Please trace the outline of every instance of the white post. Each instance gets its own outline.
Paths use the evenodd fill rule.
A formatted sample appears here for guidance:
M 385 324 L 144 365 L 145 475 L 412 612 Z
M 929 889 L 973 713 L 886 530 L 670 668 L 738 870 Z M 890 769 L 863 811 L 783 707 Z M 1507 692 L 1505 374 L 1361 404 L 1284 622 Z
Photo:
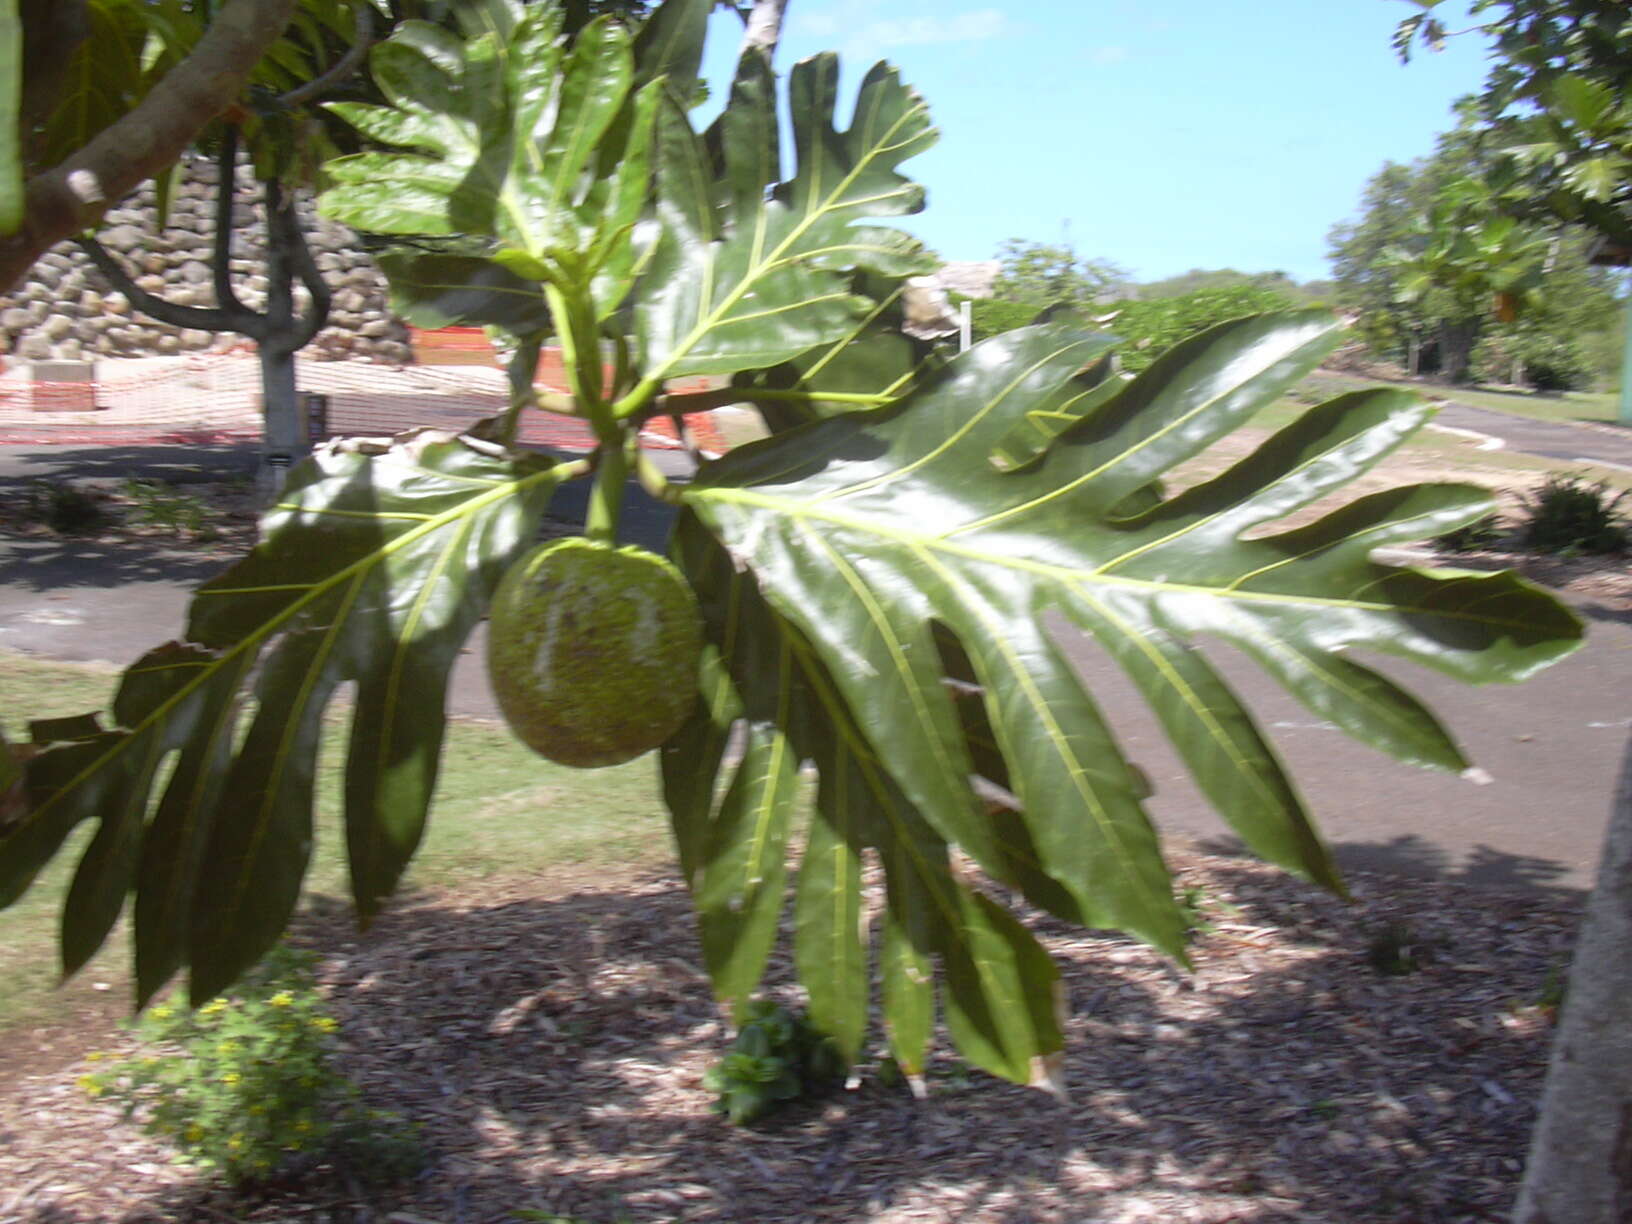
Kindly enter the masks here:
M 972 299 L 965 298 L 959 305 L 959 352 L 966 351 L 972 344 Z

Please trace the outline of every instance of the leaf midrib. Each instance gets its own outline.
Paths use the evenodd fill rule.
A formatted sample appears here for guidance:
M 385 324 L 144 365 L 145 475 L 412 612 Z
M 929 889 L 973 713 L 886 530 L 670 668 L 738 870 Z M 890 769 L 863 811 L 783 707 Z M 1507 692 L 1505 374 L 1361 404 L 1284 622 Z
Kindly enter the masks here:
M 798 503 L 745 489 L 713 487 L 688 490 L 683 496 L 692 503 L 720 502 L 775 512 L 791 520 L 815 520 L 877 536 L 910 551 L 927 550 L 966 561 L 1031 574 L 1079 590 L 1095 585 L 1164 594 L 1192 594 L 1245 602 L 1297 607 L 1335 608 L 1390 614 L 1415 614 L 1514 629 L 1533 628 L 1529 623 L 1461 613 L 1457 610 L 1273 592 L 1261 592 L 1133 578 L 1051 564 L 955 544 L 945 537 L 915 534 L 871 520 L 803 502 Z M 1408 570 L 1392 570 L 1380 578 Z M 1483 574 L 1469 571 L 1468 577 L 1479 577 Z
M 685 337 L 614 409 L 620 416 L 626 412 L 628 405 L 642 403 L 677 364 L 722 320 L 724 316 L 795 243 L 838 207 L 844 190 L 875 160 L 891 150 L 881 143 L 868 151 L 835 185 L 818 206 L 805 212 L 784 237 L 757 266 L 751 263 L 748 272 L 733 290 L 724 296 L 718 305 L 698 322 Z M 920 101 L 916 106 L 909 107 L 891 125 L 886 135 L 897 130 L 911 118 L 927 109 Z M 761 217 L 767 216 L 771 207 L 768 203 L 761 211 Z

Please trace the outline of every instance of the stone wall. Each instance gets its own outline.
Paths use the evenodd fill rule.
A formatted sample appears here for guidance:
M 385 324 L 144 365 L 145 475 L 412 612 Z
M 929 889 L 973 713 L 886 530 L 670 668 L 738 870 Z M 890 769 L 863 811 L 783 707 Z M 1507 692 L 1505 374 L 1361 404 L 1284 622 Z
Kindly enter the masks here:
M 9 296 L 0 296 L 0 350 L 25 359 L 89 359 L 99 356 L 148 356 L 227 348 L 247 342 L 238 334 L 179 328 L 138 314 L 71 242 L 56 246 L 35 265 L 28 280 Z M 125 266 L 142 289 L 182 306 L 214 306 L 210 260 L 214 230 L 216 165 L 202 158 L 185 164 L 165 230 L 157 230 L 152 183 L 107 213 L 99 239 Z M 315 261 L 334 297 L 328 325 L 301 354 L 316 359 L 359 357 L 398 364 L 410 359 L 407 328 L 389 313 L 385 280 L 345 226 L 316 219 L 308 198 L 299 205 Z M 260 187 L 242 165 L 235 185 L 233 283 L 244 305 L 259 310 L 265 303 L 263 207 Z M 304 308 L 306 295 L 297 290 L 297 302 Z

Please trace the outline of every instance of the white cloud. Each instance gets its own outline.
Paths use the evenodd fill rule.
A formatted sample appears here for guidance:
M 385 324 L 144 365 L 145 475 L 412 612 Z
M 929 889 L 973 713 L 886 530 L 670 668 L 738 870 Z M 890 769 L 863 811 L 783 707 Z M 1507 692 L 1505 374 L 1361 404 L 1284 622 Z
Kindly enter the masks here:
M 983 41 L 1012 34 L 1016 28 L 1001 9 L 985 8 L 957 14 L 868 20 L 866 15 L 877 10 L 871 0 L 844 0 L 826 11 L 801 13 L 797 7 L 791 10 L 796 29 L 802 34 L 821 39 L 842 38 L 842 52 L 848 56 L 868 55 L 909 46 Z
M 1090 51 L 1088 57 L 1091 62 L 1097 65 L 1112 65 L 1126 61 L 1130 57 L 1131 51 L 1126 46 L 1108 45 L 1095 48 Z
M 879 21 L 871 23 L 852 35 L 853 41 L 863 41 L 879 48 L 886 48 L 937 43 L 985 40 L 1003 36 L 1008 30 L 1006 16 L 998 9 L 983 9 L 950 17 L 928 17 Z

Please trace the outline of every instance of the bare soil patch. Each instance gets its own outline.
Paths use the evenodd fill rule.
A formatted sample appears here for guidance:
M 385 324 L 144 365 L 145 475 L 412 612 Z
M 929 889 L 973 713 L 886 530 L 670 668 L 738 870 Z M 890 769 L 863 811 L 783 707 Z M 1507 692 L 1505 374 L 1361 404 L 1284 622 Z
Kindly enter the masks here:
M 1447 1222 L 1503 1219 L 1516 1187 L 1550 1039 L 1552 1012 L 1537 1004 L 1567 954 L 1579 907 L 1574 897 L 1356 875 L 1349 904 L 1249 861 L 1179 852 L 1172 860 L 1204 919 L 1189 974 L 1128 939 L 1035 922 L 1063 970 L 1069 999 L 1068 1102 L 992 1080 L 942 1052 L 921 1103 L 867 1065 L 858 1088 L 793 1108 L 760 1130 L 733 1130 L 713 1113 L 701 1076 L 728 1038 L 698 965 L 685 893 L 672 876 L 541 880 L 535 885 L 411 897 L 361 939 L 338 916 L 306 925 L 300 937 L 326 952 L 325 974 L 345 1037 L 343 1068 L 362 1085 L 369 1105 L 397 1110 L 421 1125 L 430 1163 L 418 1179 L 385 1192 L 366 1192 L 349 1170 L 316 1166 L 240 1195 L 168 1162 L 166 1152 L 75 1087 L 91 1026 L 77 1026 L 0 1093 L 0 1221 L 507 1221 L 519 1210 L 585 1220 L 1085 1222 Z M 1384 936 L 1422 966 L 1400 977 L 1379 972 L 1368 954 Z M 796 999 L 787 961 L 777 959 L 772 990 Z M 103 1031 L 94 1048 L 116 1048 L 122 1037 Z

